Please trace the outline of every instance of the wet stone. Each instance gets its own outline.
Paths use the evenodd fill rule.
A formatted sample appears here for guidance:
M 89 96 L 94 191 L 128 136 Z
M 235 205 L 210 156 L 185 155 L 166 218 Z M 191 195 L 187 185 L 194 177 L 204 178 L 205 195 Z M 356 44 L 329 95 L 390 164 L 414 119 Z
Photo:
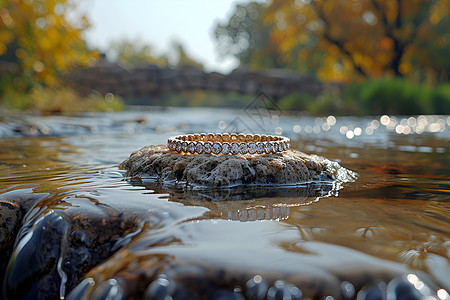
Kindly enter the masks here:
M 10 260 L 5 278 L 5 289 L 7 298 L 12 299 L 32 298 L 41 299 L 45 298 L 55 291 L 60 291 L 65 284 L 66 275 L 61 276 L 61 269 L 59 259 L 61 256 L 61 250 L 64 237 L 67 233 L 69 225 L 61 216 L 54 212 L 50 212 L 35 223 L 33 227 L 18 244 Z M 23 288 L 27 283 L 31 283 L 31 287 L 28 290 Z M 44 255 L 41 258 L 38 254 Z
M 361 290 L 357 295 L 357 299 L 366 300 L 379 300 L 377 299 L 385 300 L 386 298 L 386 284 L 383 282 L 379 282 L 378 284 L 371 286 L 367 286 L 362 289 Z
M 267 299 L 270 300 L 280 300 L 278 299 L 287 300 L 298 300 L 302 299 L 302 292 L 295 286 L 291 284 L 289 284 L 282 280 L 277 280 L 272 287 L 268 290 L 267 295 Z
M 424 295 L 410 282 L 403 277 L 393 279 L 387 286 L 386 295 L 386 299 L 396 299 L 401 300 L 405 299 L 412 300 L 417 300 L 424 299 L 424 296 L 431 296 L 431 292 L 429 295 Z M 431 290 L 427 288 L 427 292 Z
M 259 300 L 264 299 L 265 296 L 268 288 L 268 286 L 266 282 L 261 276 L 257 275 L 256 275 L 246 283 L 246 291 L 245 293 L 248 298 L 251 299 Z
M 354 297 L 355 295 L 355 288 L 352 283 L 351 283 L 347 281 L 343 281 L 341 284 L 341 289 L 342 295 L 344 299 L 350 299 Z
M 249 239 L 249 244 L 255 247 L 249 249 L 230 244 L 234 241 L 231 237 L 239 235 L 237 222 L 218 222 L 227 227 L 220 230 L 216 221 L 205 224 L 201 221 L 171 227 L 171 229 L 140 235 L 136 242 L 120 249 L 104 263 L 98 265 L 85 275 L 87 279 L 92 277 L 93 281 L 81 281 L 70 294 L 68 299 L 98 299 L 98 295 L 110 295 L 112 300 L 116 296 L 108 293 L 118 290 L 123 299 L 297 299 L 347 299 L 372 299 L 386 299 L 386 291 L 393 291 L 398 299 L 398 295 L 404 292 L 414 295 L 414 285 L 408 283 L 404 278 L 396 279 L 405 269 L 394 267 L 386 268 L 386 263 L 379 261 L 364 265 L 365 257 L 356 255 L 354 265 L 359 267 L 347 271 L 342 268 L 344 261 L 322 263 L 324 257 L 336 252 L 339 247 L 324 248 L 325 252 L 312 253 L 313 259 L 318 258 L 316 264 L 307 263 L 308 259 L 297 256 L 287 264 L 277 267 L 279 260 L 275 254 L 280 252 L 271 246 L 261 247 L 258 243 L 272 226 L 266 222 L 250 223 L 249 226 L 266 226 L 258 236 L 249 236 L 241 233 L 236 240 Z M 121 284 L 115 286 L 110 284 L 112 278 Z M 236 253 L 233 257 L 226 258 L 227 253 Z M 230 204 L 230 202 L 223 202 L 219 204 Z M 204 238 L 203 243 L 198 237 Z M 260 259 L 253 260 L 254 256 Z
M 162 300 L 169 299 L 167 298 L 173 296 L 175 289 L 175 284 L 167 278 L 165 277 L 159 277 L 150 284 L 147 288 L 144 293 L 144 299 L 149 299 Z
M 95 283 L 93 279 L 91 278 L 86 278 L 75 287 L 69 294 L 66 298 L 68 300 L 82 299 L 83 295 L 87 293 L 87 291 L 95 285 Z
M 297 184 L 307 182 L 337 181 L 342 182 L 355 181 L 357 174 L 325 158 L 314 155 L 308 155 L 298 151 L 290 150 L 274 153 L 259 155 L 260 151 L 272 151 L 272 145 L 266 149 L 260 144 L 252 145 L 252 151 L 258 152 L 254 154 L 222 155 L 211 155 L 207 153 L 220 153 L 219 146 L 206 142 L 204 146 L 204 154 L 194 155 L 182 155 L 172 152 L 164 145 L 144 147 L 134 153 L 122 163 L 120 167 L 126 170 L 126 176 L 133 178 L 154 178 L 163 183 L 177 182 L 195 186 L 220 187 L 246 185 L 268 185 Z M 248 151 L 248 144 L 231 142 L 230 147 L 230 153 L 243 150 L 244 146 Z
M 0 271 L 5 269 L 12 251 L 15 240 L 21 226 L 22 220 L 28 209 L 35 203 L 48 197 L 48 193 L 33 193 L 31 189 L 22 189 L 4 193 L 0 195 Z M 0 288 L 3 281 L 3 274 L 0 274 Z
M 83 212 L 76 210 L 74 211 L 48 208 L 25 222 L 17 234 L 16 243 L 12 252 L 1 288 L 4 299 L 54 299 L 63 297 L 80 283 L 74 294 L 82 295 L 92 285 L 92 281 L 82 281 L 87 272 L 100 263 L 104 261 L 116 251 L 130 242 L 130 237 L 139 232 L 142 225 L 139 221 L 141 217 L 130 213 L 124 215 L 110 209 L 106 209 L 104 214 L 97 215 L 90 213 L 88 209 Z M 122 292 L 119 284 L 111 281 L 97 287 L 96 292 L 100 296 L 95 299 L 119 299 Z M 72 299 L 80 299 L 78 295 Z
M 93 299 L 110 300 L 119 300 L 123 299 L 123 295 L 122 288 L 118 282 L 114 279 L 110 279 L 106 281 L 102 283 L 101 283 L 94 293 L 93 295 Z

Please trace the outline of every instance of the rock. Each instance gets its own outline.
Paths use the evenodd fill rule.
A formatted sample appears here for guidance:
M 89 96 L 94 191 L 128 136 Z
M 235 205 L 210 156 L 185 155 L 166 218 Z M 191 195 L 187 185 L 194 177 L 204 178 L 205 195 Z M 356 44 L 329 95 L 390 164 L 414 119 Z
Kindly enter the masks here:
M 263 155 L 254 154 L 238 155 L 224 155 L 218 156 L 206 154 L 194 155 L 182 155 L 172 152 L 164 145 L 145 147 L 135 152 L 120 165 L 120 169 L 126 169 L 126 177 L 145 179 L 151 178 L 165 184 L 176 183 L 182 183 L 188 186 L 219 187 L 224 187 L 248 185 L 262 185 L 266 186 L 287 185 L 292 185 L 310 182 L 331 182 L 335 181 L 342 182 L 354 181 L 357 177 L 356 173 L 342 167 L 337 163 L 315 155 L 309 155 L 293 150 Z
M 23 218 L 28 210 L 37 202 L 41 201 L 50 195 L 46 193 L 33 193 L 32 189 L 20 189 L 18 190 L 6 192 L 0 195 L 0 270 L 4 270 L 8 262 L 17 235 L 21 227 Z M 0 282 L 3 282 L 3 274 L 0 274 Z
M 64 297 L 64 289 L 59 288 L 65 285 L 67 276 L 61 276 L 61 264 L 60 259 L 64 237 L 67 233 L 69 225 L 61 216 L 56 213 L 50 212 L 38 220 L 30 230 L 31 234 L 26 233 L 23 238 L 17 245 L 9 262 L 4 282 L 5 286 L 6 295 L 8 299 L 23 299 L 30 298 L 43 299 L 53 292 L 59 290 L 58 296 Z M 38 280 L 40 284 L 34 283 Z
M 61 203 L 55 203 L 48 208 L 36 211 L 36 215 L 28 214 L 19 231 L 15 235 L 17 241 L 11 255 L 6 255 L 7 267 L 1 269 L 5 271 L 0 290 L 0 299 L 49 299 L 64 298 L 65 294 L 76 286 L 90 269 L 104 261 L 120 248 L 128 244 L 133 236 L 142 230 L 144 223 L 152 222 L 151 220 L 141 221 L 144 216 L 143 212 L 128 211 L 124 209 L 118 210 L 104 205 L 101 209 L 93 209 L 80 203 L 75 207 L 66 207 L 62 208 Z M 106 299 L 107 294 L 112 299 L 117 288 L 110 281 L 103 283 L 100 295 L 106 295 L 102 298 L 99 296 L 94 299 Z M 156 222 L 160 219 L 156 215 L 152 215 L 152 220 Z
M 301 241 L 303 248 L 315 251 L 298 253 L 290 252 L 286 254 L 290 258 L 283 258 L 279 255 L 282 251 L 276 241 L 282 239 L 289 245 L 298 244 L 291 239 L 299 234 L 293 230 L 282 238 L 275 234 L 273 222 L 258 222 L 246 223 L 243 229 L 242 223 L 223 221 L 202 221 L 196 220 L 178 224 L 157 232 L 143 232 L 136 240 L 119 250 L 105 262 L 100 264 L 87 273 L 84 281 L 70 293 L 67 299 L 96 299 L 95 295 L 103 293 L 109 281 L 113 280 L 119 283 L 123 299 L 243 299 L 234 293 L 249 299 L 324 299 L 328 296 L 338 299 L 348 299 L 349 288 L 340 289 L 344 281 L 354 289 L 351 299 L 355 299 L 356 293 L 366 285 L 369 289 L 379 281 L 388 282 L 408 271 L 407 267 L 387 261 L 372 258 L 355 250 L 348 258 L 329 259 L 330 256 L 346 250 L 339 246 L 322 244 L 318 248 L 316 241 Z M 264 242 L 268 235 L 274 238 L 268 243 Z M 257 233 L 249 227 L 260 228 Z M 235 243 L 245 240 L 244 245 Z M 402 285 L 397 291 L 405 290 Z

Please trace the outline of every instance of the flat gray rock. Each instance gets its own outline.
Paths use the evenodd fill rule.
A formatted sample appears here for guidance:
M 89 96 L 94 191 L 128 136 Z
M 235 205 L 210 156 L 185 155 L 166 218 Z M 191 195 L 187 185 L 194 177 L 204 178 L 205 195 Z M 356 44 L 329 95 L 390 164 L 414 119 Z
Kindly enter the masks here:
M 144 179 L 151 178 L 163 183 L 183 183 L 194 186 L 217 187 L 223 187 L 247 185 L 268 185 L 272 186 L 313 182 L 332 181 L 345 182 L 354 181 L 357 177 L 356 173 L 344 168 L 337 163 L 316 155 L 308 155 L 298 151 L 291 150 L 270 154 L 260 155 L 256 154 L 236 155 L 223 155 L 217 156 L 208 154 L 192 155 L 182 155 L 171 151 L 164 145 L 144 147 L 133 153 L 120 165 L 120 169 L 126 169 L 126 177 Z

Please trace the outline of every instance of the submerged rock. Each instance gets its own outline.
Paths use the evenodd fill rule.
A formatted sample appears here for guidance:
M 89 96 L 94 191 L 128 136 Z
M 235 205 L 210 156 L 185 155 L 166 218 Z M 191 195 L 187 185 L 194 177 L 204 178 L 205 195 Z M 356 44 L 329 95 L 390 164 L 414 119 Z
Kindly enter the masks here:
M 144 213 L 123 210 L 119 211 L 106 206 L 100 209 L 91 208 L 78 203 L 78 207 L 66 206 L 60 202 L 52 203 L 52 200 L 43 200 L 32 212 L 28 212 L 22 226 L 16 235 L 14 248 L 8 253 L 7 268 L 2 267 L 4 277 L 0 286 L 0 299 L 51 299 L 62 298 L 80 282 L 88 271 L 98 264 L 104 261 L 119 249 L 128 243 L 134 235 L 141 231 L 143 224 L 141 218 Z M 152 215 L 152 219 L 158 219 L 156 215 Z M 153 220 L 147 220 L 149 224 Z M 39 209 L 41 203 L 43 208 Z
M 5 269 L 12 251 L 16 236 L 20 229 L 22 224 L 22 220 L 27 212 L 34 203 L 41 201 L 50 195 L 46 193 L 33 193 L 32 189 L 22 189 L 24 190 L 9 191 L 0 195 L 0 270 L 4 270 Z M 0 285 L 3 280 L 3 275 L 0 271 Z
M 206 154 L 194 155 L 182 155 L 172 152 L 164 145 L 145 147 L 135 152 L 119 166 L 127 171 L 125 176 L 133 178 L 153 178 L 162 183 L 183 183 L 187 185 L 213 187 L 221 187 L 245 185 L 277 185 L 296 184 L 308 182 L 336 181 L 347 182 L 355 180 L 357 176 L 354 172 L 344 168 L 337 163 L 316 155 L 308 155 L 298 151 L 290 150 L 277 153 L 261 155 L 257 154 L 235 155 L 224 155 L 218 156 Z
M 400 299 L 402 294 L 415 296 L 419 293 L 413 283 L 420 282 L 419 287 L 426 286 L 415 274 L 409 274 L 410 279 L 406 280 L 405 275 L 409 273 L 408 267 L 386 260 L 378 259 L 357 251 L 347 256 L 345 247 L 314 241 L 303 241 L 294 230 L 282 238 L 289 240 L 289 251 L 285 253 L 279 242 L 280 237 L 266 241 L 268 235 L 274 236 L 274 224 L 269 222 L 247 223 L 220 221 L 199 221 L 179 224 L 168 229 L 148 234 L 144 232 L 127 246 L 119 250 L 107 261 L 93 268 L 82 282 L 69 293 L 66 299 L 243 299 L 393 299 Z M 433 288 L 429 287 L 422 290 L 424 296 L 406 299 L 424 299 L 432 294 Z M 386 297 L 386 293 L 395 293 L 393 297 Z M 377 290 L 381 282 L 384 288 Z M 247 231 L 251 227 L 259 229 Z M 299 249 L 292 249 L 300 244 Z M 332 258 L 338 254 L 339 259 Z

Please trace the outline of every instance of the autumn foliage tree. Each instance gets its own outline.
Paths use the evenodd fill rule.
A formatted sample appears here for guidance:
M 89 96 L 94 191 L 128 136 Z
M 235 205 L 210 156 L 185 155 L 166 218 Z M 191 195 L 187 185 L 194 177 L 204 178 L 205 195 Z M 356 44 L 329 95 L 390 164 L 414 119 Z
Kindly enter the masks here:
M 97 57 L 97 52 L 88 50 L 82 37 L 82 33 L 89 25 L 86 17 L 76 14 L 72 14 L 69 19 L 68 13 L 73 12 L 76 7 L 73 1 L 69 0 L 0 0 L 0 64 L 16 67 L 14 71 L 16 78 L 14 82 L 20 90 L 33 83 L 49 85 L 55 85 L 60 82 L 59 75 L 66 70 L 79 66 L 85 66 L 91 64 Z
M 260 57 L 263 52 L 270 52 L 271 58 L 276 57 L 277 65 L 293 69 L 314 71 L 322 80 L 347 81 L 359 78 L 372 78 L 386 75 L 414 77 L 420 79 L 426 77 L 438 81 L 450 80 L 450 7 L 450 0 L 298 0 L 292 1 L 272 0 L 266 7 L 261 4 L 260 17 L 255 23 L 261 22 L 269 37 L 265 43 L 249 44 L 243 53 L 248 52 L 248 62 L 252 63 L 252 57 Z M 243 18 L 238 18 L 239 10 L 235 11 L 228 24 L 218 26 L 216 33 L 218 40 L 225 40 L 224 35 L 232 36 L 233 30 L 222 30 L 232 27 L 231 20 L 242 20 L 241 24 L 233 26 L 239 28 L 250 28 Z M 259 30 L 257 26 L 251 29 Z M 236 41 L 230 38 L 231 43 Z

